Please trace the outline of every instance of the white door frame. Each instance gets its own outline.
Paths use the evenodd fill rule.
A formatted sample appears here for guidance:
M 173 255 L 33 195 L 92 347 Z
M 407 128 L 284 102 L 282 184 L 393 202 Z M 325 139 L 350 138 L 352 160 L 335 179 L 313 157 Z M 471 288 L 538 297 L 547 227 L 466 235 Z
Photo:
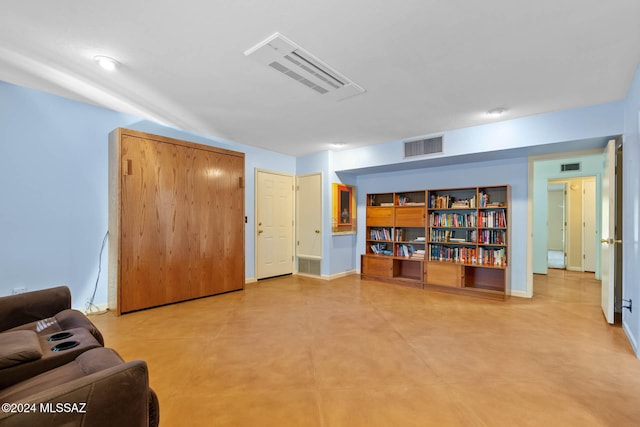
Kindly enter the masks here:
M 542 160 L 558 159 L 595 154 L 602 154 L 602 149 L 592 149 L 575 152 L 565 152 L 545 155 L 531 156 L 528 159 L 528 188 L 527 211 L 527 231 L 526 254 L 526 289 L 524 293 L 519 293 L 515 296 L 521 296 L 529 298 L 533 297 L 533 253 L 534 249 L 533 244 L 533 221 L 534 211 L 533 206 L 534 184 L 534 162 Z M 599 178 L 596 175 L 596 184 Z M 586 176 L 593 176 L 592 173 Z

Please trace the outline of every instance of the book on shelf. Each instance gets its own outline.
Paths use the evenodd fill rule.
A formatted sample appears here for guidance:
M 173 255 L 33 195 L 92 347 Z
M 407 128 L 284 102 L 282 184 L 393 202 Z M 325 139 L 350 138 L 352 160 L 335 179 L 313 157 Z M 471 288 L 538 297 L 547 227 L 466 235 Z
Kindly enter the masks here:
M 402 257 L 408 257 L 406 258 L 412 257 L 412 256 L 415 252 L 415 248 L 410 244 L 400 244 L 398 245 L 397 246 L 397 256 Z
M 465 199 L 457 199 L 450 195 L 436 195 L 432 194 L 429 199 L 429 208 L 434 209 L 476 209 L 476 198 L 475 196 Z
M 387 245 L 386 244 L 382 244 L 378 243 L 380 244 L 371 244 L 370 247 L 372 253 L 379 255 L 393 255 L 393 252 L 387 249 Z
M 382 228 L 378 229 L 371 229 L 370 232 L 370 240 L 385 240 L 389 241 L 392 240 L 391 237 L 391 230 L 387 228 Z
M 404 195 L 398 195 L 397 200 L 398 207 L 399 206 L 424 206 L 426 202 L 418 201 L 411 201 L 409 197 Z

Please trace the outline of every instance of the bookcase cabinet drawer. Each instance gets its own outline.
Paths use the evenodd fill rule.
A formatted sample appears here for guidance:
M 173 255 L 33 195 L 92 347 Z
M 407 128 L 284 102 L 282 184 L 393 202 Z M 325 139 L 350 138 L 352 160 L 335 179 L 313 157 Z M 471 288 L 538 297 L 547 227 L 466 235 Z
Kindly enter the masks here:
M 367 226 L 385 226 L 394 227 L 394 207 L 367 207 L 366 214 L 366 220 Z
M 393 259 L 389 257 L 390 258 L 385 258 L 381 256 L 362 256 L 362 275 L 390 278 L 393 276 Z
M 437 262 L 427 262 L 425 267 L 426 283 L 432 285 L 436 285 L 454 287 L 462 287 L 464 282 L 464 266 L 456 264 L 443 263 Z

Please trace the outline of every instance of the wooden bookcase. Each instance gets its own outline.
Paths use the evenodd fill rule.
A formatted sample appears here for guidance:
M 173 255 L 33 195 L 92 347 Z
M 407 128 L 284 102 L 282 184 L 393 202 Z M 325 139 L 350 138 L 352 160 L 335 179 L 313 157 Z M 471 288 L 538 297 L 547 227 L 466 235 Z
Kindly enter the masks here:
M 479 297 L 502 300 L 509 293 L 510 225 L 510 189 L 508 185 L 498 186 L 457 188 L 395 193 L 369 194 L 367 198 L 367 230 L 366 253 L 362 255 L 362 276 L 436 290 L 473 295 Z
M 366 253 L 362 255 L 361 261 L 363 277 L 375 278 L 409 286 L 422 287 L 426 246 L 425 229 L 425 190 L 394 193 L 367 194 L 366 222 Z

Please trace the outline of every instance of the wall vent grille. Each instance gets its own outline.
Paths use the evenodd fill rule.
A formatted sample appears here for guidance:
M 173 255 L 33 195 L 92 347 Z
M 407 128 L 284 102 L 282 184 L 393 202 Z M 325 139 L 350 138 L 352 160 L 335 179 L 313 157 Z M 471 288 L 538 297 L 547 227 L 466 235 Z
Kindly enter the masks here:
M 438 154 L 443 153 L 443 135 L 435 137 L 424 139 L 409 141 L 404 141 L 404 157 L 409 158 L 419 156 Z
M 573 163 L 563 164 L 562 163 L 560 168 L 561 172 L 576 171 L 580 171 L 581 169 L 581 163 L 577 162 L 579 163 Z
M 298 258 L 298 272 L 300 273 L 319 276 L 321 275 L 321 260 L 314 259 Z

